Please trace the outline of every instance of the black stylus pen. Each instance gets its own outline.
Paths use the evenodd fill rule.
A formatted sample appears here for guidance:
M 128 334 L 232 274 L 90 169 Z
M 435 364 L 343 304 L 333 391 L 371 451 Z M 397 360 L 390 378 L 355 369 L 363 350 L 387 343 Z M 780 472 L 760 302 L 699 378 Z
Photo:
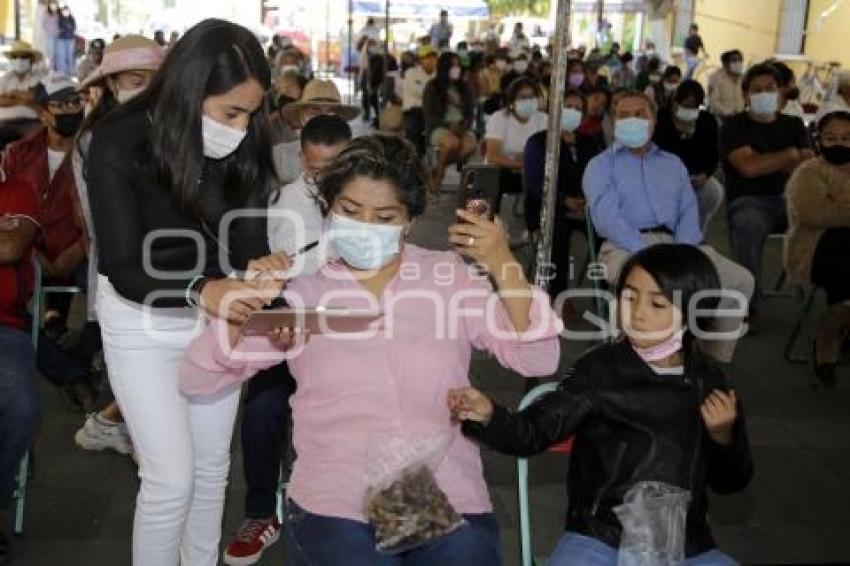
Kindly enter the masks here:
M 288 257 L 292 258 L 303 254 L 308 252 L 318 246 L 321 241 L 318 240 L 306 245 L 299 249 Z

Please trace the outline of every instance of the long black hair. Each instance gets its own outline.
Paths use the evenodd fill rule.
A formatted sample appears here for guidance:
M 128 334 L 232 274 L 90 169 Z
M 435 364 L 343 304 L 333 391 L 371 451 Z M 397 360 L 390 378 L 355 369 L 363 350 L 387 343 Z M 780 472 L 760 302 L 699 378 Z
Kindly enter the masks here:
M 444 115 L 449 103 L 449 89 L 454 87 L 460 96 L 464 110 L 463 114 L 466 116 L 466 108 L 470 95 L 466 82 L 462 78 L 454 81 L 450 77 L 450 71 L 457 60 L 459 66 L 459 58 L 456 53 L 447 51 L 440 54 L 437 64 L 436 74 L 433 80 L 433 86 L 436 96 L 435 105 L 436 113 L 440 116 Z
M 82 167 L 83 177 L 87 179 L 87 164 L 88 148 L 84 146 L 84 142 L 85 134 L 90 131 L 104 118 L 118 106 L 118 102 L 105 80 L 102 83 L 100 98 L 91 111 L 85 118 L 78 131 L 75 138 L 75 147 L 82 159 Z
M 689 325 L 684 340 L 683 349 L 687 354 L 695 343 L 694 331 L 708 332 L 714 324 L 715 312 L 719 305 L 720 279 L 717 271 L 710 259 L 696 246 L 674 243 L 662 243 L 647 247 L 631 256 L 622 267 L 616 289 L 616 296 L 619 302 L 625 289 L 627 278 L 634 269 L 639 267 L 643 269 L 652 277 L 665 297 L 683 313 L 683 324 Z M 700 316 L 695 317 L 695 328 L 690 328 L 690 313 L 699 308 Z
M 120 115 L 147 110 L 151 120 L 150 142 L 152 163 L 163 188 L 170 192 L 180 209 L 199 217 L 204 216 L 199 200 L 199 184 L 205 164 L 202 133 L 202 104 L 207 97 L 224 94 L 250 79 L 256 80 L 265 92 L 271 87 L 271 72 L 262 47 L 252 32 L 239 25 L 219 19 L 206 19 L 188 30 L 169 51 L 162 65 L 145 91 L 137 97 L 116 109 L 115 114 Z M 221 162 L 226 169 L 225 186 L 228 198 L 233 202 L 243 202 L 257 190 L 267 197 L 274 174 L 266 104 L 262 105 L 250 118 L 246 136 L 236 151 Z

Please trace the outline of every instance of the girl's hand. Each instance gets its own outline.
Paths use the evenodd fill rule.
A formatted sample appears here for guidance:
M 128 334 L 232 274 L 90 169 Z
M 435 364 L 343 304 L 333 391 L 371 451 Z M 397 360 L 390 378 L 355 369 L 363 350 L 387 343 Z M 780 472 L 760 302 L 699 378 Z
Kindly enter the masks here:
M 496 277 L 505 265 L 516 263 L 510 250 L 509 239 L 507 232 L 499 219 L 491 221 L 485 216 L 480 216 L 464 210 L 456 210 L 459 219 L 463 221 L 453 225 L 449 228 L 449 240 L 459 253 L 472 259 L 481 265 L 492 275 Z
M 201 308 L 211 316 L 222 318 L 231 323 L 240 327 L 246 322 L 253 312 L 262 308 L 266 304 L 263 292 L 257 289 L 255 284 L 234 279 L 224 278 L 210 281 L 203 285 L 199 301 Z
M 736 396 L 734 391 L 730 390 L 728 394 L 722 391 L 715 389 L 705 400 L 701 408 L 701 413 L 707 430 L 711 438 L 720 445 L 730 445 L 733 441 L 732 431 L 737 417 Z
M 466 387 L 449 390 L 447 400 L 448 405 L 453 418 L 459 421 L 463 421 L 467 420 L 481 423 L 486 425 L 491 419 L 493 412 L 493 405 L 488 397 L 476 389 L 471 387 Z

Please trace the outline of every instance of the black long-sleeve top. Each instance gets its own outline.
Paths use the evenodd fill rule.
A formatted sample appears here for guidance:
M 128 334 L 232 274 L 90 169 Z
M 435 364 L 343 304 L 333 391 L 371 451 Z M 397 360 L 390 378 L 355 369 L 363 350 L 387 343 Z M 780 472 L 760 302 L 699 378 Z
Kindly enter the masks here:
M 224 238 L 219 233 L 220 223 L 230 212 L 240 209 L 267 209 L 262 188 L 258 187 L 245 202 L 237 202 L 227 193 L 225 166 L 220 162 L 206 160 L 199 192 L 204 221 L 182 210 L 167 190 L 159 183 L 152 163 L 149 137 L 151 125 L 147 112 L 140 111 L 106 120 L 94 128 L 86 167 L 94 229 L 99 247 L 99 268 L 120 295 L 133 302 L 163 308 L 187 306 L 186 289 L 195 276 L 223 277 L 232 271 L 245 269 L 248 261 L 269 254 L 265 214 L 255 214 L 253 218 L 241 218 L 231 222 Z
M 629 488 L 640 481 L 660 481 L 688 489 L 692 496 L 687 515 L 685 552 L 688 557 L 706 552 L 715 546 L 707 520 L 708 503 L 706 487 L 720 494 L 732 493 L 746 488 L 754 473 L 742 407 L 739 402 L 732 445 L 720 445 L 709 437 L 701 416 L 700 406 L 713 389 L 728 391 L 728 385 L 722 369 L 698 350 L 687 355 L 684 376 L 659 376 L 643 361 L 625 340 L 593 349 L 578 360 L 572 371 L 555 392 L 545 395 L 521 412 L 513 412 L 497 405 L 488 425 L 465 421 L 462 432 L 502 452 L 520 456 L 529 456 L 543 451 L 572 434 L 575 438 L 567 481 L 569 504 L 566 525 L 568 530 L 596 538 L 614 547 L 619 545 L 622 527 L 613 509 L 620 504 Z
M 668 105 L 659 112 L 653 140 L 662 150 L 675 154 L 682 160 L 688 170 L 689 175 L 705 174 L 710 177 L 718 168 L 720 159 L 719 138 L 719 131 L 716 118 L 706 111 L 700 112 L 692 135 L 684 135 L 676 126 L 671 107 Z

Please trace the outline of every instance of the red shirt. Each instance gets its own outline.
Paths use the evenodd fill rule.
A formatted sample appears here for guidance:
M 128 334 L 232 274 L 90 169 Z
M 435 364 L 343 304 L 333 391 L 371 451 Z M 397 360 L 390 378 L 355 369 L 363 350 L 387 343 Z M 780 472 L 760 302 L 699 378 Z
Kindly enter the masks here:
M 33 290 L 34 282 L 32 260 L 32 243 L 24 252 L 20 261 L 13 265 L 0 265 L 0 324 L 21 330 L 26 330 L 28 317 L 26 306 Z M 39 213 L 39 203 L 35 192 L 23 181 L 11 179 L 0 184 L 0 217 L 7 215 L 25 215 L 35 218 Z M 22 222 L 28 221 L 21 218 Z
M 47 128 L 39 128 L 31 134 L 9 145 L 5 151 L 4 170 L 8 178 L 18 178 L 28 183 L 36 192 L 40 200 L 40 209 L 37 217 L 44 232 L 38 244 L 40 251 L 52 262 L 63 252 L 79 241 L 83 235 L 75 204 L 77 195 L 71 160 L 66 157 L 51 180 L 48 165 Z

